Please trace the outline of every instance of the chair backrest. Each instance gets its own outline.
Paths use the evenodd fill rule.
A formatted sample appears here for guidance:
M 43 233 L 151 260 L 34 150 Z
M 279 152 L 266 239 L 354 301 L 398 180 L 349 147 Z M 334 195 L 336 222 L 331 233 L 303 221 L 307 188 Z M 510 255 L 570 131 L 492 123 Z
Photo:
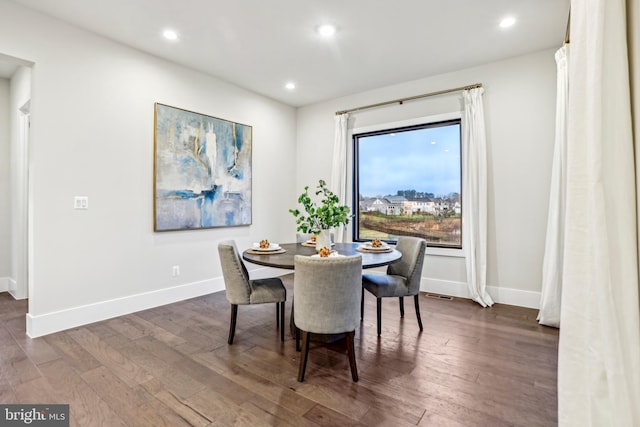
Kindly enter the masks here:
M 296 242 L 299 243 L 303 243 L 307 241 L 311 238 L 311 233 L 303 233 L 299 232 L 297 233 L 296 234 Z
M 235 241 L 231 240 L 218 243 L 218 249 L 226 290 L 226 297 L 231 304 L 250 304 L 250 295 L 251 289 L 249 283 L 249 275 L 247 270 L 239 255 Z
M 399 236 L 397 242 L 396 249 L 403 254 L 400 260 L 389 265 L 387 269 L 387 274 L 401 276 L 406 278 L 408 290 L 410 294 L 416 294 L 419 292 L 427 240 L 420 238 L 404 236 Z
M 303 233 L 300 232 L 296 233 L 296 242 L 299 243 L 303 243 L 311 239 L 312 233 Z M 333 232 L 330 233 L 331 237 L 331 241 L 335 243 L 335 236 Z
M 330 334 L 354 331 L 359 323 L 360 319 L 360 303 L 362 295 L 362 259 L 360 255 L 340 257 L 321 258 L 296 255 L 294 259 L 295 266 L 294 275 L 294 313 L 295 325 L 302 330 L 313 333 Z

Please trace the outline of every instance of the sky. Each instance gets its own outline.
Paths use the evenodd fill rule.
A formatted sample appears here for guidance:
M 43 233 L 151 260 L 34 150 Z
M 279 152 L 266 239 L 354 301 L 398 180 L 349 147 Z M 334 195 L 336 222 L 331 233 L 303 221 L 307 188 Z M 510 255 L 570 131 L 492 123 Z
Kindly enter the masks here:
M 389 134 L 359 137 L 359 194 L 366 197 L 396 195 L 398 190 L 413 190 L 433 193 L 437 196 L 455 192 L 460 193 L 460 127 L 458 124 Z

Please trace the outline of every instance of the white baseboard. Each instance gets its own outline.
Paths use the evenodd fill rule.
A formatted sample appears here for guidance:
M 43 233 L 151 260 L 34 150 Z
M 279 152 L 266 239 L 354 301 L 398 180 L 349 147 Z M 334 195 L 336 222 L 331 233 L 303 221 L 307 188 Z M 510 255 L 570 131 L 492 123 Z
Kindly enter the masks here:
M 487 289 L 494 302 L 504 304 L 536 309 L 539 309 L 540 296 L 540 292 L 527 291 L 510 288 L 492 286 L 488 286 Z M 428 292 L 462 298 L 471 299 L 466 282 L 449 281 L 438 279 L 423 278 L 421 282 L 421 291 Z M 276 269 L 267 267 L 260 267 L 251 271 L 251 278 L 258 278 L 278 276 L 291 273 L 291 270 Z M 384 274 L 385 268 L 379 269 L 370 269 L 366 272 Z
M 536 309 L 536 310 L 540 308 L 541 293 L 539 292 L 521 290 L 517 289 L 491 286 L 487 287 L 489 293 L 496 303 L 511 305 Z
M 17 284 L 15 280 L 9 277 L 0 277 L 0 292 L 7 292 L 16 300 L 26 299 L 27 297 L 26 292 L 18 288 Z
M 29 337 L 34 338 L 72 328 L 155 307 L 189 299 L 224 290 L 224 282 L 222 277 L 213 279 L 190 283 L 155 291 L 72 308 L 65 310 L 34 316 L 28 313 L 26 317 L 26 330 Z
M 27 289 L 26 289 L 22 286 L 19 287 L 17 283 L 14 279 L 9 278 L 8 281 L 8 291 L 11 296 L 16 300 L 20 300 L 28 298 L 28 294 Z
M 526 291 L 517 289 L 493 286 L 487 286 L 487 290 L 494 302 L 504 304 L 537 309 L 539 308 L 540 296 L 540 292 Z M 470 295 L 468 289 L 467 284 L 463 282 L 451 281 L 436 279 L 423 278 L 421 284 L 421 291 L 434 293 L 469 299 Z
M 155 291 L 72 308 L 65 310 L 34 316 L 28 313 L 26 317 L 26 330 L 29 337 L 34 338 L 72 328 L 159 306 L 181 301 L 224 290 L 224 284 L 223 277 L 191 283 Z M 487 290 L 496 303 L 500 303 L 537 309 L 539 307 L 540 293 L 500 287 L 489 286 Z M 423 278 L 421 287 L 421 291 L 447 295 L 462 298 L 470 298 L 466 283 L 460 282 Z M 268 268 L 251 269 L 251 278 L 260 278 L 278 276 L 290 274 L 291 270 Z M 6 278 L 0 278 L 1 287 Z

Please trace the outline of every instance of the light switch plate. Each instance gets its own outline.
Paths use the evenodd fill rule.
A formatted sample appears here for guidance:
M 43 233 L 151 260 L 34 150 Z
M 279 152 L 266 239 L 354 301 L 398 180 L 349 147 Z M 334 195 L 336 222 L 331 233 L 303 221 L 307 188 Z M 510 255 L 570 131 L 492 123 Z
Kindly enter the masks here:
M 88 209 L 88 197 L 86 196 L 75 196 L 74 199 L 74 209 L 80 209 L 84 210 Z

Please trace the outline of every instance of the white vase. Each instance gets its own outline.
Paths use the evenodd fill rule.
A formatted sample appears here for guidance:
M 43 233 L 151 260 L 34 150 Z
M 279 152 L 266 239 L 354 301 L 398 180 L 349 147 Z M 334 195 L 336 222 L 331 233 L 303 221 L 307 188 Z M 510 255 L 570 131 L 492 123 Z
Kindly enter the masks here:
M 316 237 L 316 250 L 318 251 L 324 247 L 331 249 L 331 235 L 330 230 L 326 229 L 323 229 Z

